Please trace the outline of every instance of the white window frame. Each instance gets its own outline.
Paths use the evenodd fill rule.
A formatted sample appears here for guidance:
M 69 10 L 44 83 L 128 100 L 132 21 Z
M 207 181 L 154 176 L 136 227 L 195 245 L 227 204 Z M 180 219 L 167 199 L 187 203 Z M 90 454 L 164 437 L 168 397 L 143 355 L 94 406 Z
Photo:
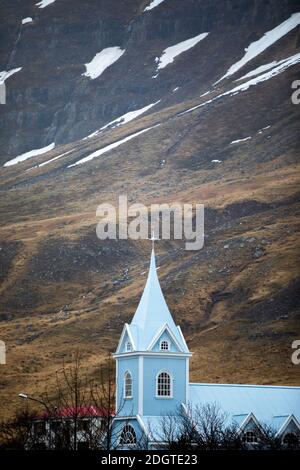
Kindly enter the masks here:
M 160 342 L 160 347 L 158 348 L 162 351 L 170 351 L 170 342 L 168 340 L 164 339 L 163 338 Z M 162 343 L 167 343 L 167 347 L 168 345 L 167 349 L 163 348 L 162 347 Z
M 165 370 L 161 370 L 157 373 L 155 383 L 155 391 L 156 389 L 155 397 L 158 399 L 172 399 L 173 397 L 173 377 L 171 373 L 169 371 Z M 170 395 L 159 395 L 158 392 L 158 380 L 159 376 L 163 373 L 167 373 L 170 378 Z
M 132 352 L 132 345 L 130 341 L 126 341 L 125 346 L 125 351 L 128 352 Z
M 123 398 L 126 399 L 132 399 L 133 395 L 133 380 L 131 372 L 128 370 L 126 370 L 124 374 L 123 382 L 124 388 Z M 131 382 L 131 391 L 130 395 L 127 395 L 127 388 L 126 384 L 127 376 L 130 376 Z

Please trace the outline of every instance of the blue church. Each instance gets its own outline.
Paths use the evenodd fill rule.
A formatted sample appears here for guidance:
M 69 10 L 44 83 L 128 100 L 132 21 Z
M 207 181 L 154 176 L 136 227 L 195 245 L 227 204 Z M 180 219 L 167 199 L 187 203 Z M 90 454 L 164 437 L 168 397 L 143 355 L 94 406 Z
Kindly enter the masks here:
M 255 442 L 256 430 L 263 423 L 273 427 L 275 431 L 283 440 L 293 436 L 300 437 L 300 387 L 223 384 L 189 383 L 189 362 L 192 355 L 188 347 L 180 327 L 175 324 L 162 292 L 157 274 L 154 249 L 153 247 L 147 281 L 137 309 L 130 324 L 125 324 L 114 357 L 116 361 L 116 414 L 114 427 L 119 430 L 119 444 L 124 447 L 133 446 L 138 442 L 147 441 L 148 448 L 157 446 L 159 431 L 163 416 L 177 413 L 180 408 L 184 413 L 196 406 L 200 407 L 206 404 L 217 404 L 221 410 L 227 414 L 230 421 L 236 425 L 247 442 Z

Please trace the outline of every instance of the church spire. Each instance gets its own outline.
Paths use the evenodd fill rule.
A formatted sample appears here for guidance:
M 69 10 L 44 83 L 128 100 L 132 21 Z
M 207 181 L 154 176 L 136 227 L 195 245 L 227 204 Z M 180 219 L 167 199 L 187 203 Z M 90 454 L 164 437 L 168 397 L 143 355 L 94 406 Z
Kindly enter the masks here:
M 180 345 L 180 349 L 185 352 L 187 351 L 187 347 L 181 332 L 180 328 L 176 326 L 166 303 L 159 281 L 157 274 L 157 270 L 155 258 L 154 243 L 155 239 L 152 235 L 152 247 L 149 271 L 145 287 L 137 309 L 130 325 L 130 329 L 136 346 L 138 350 L 147 350 L 156 334 L 158 334 L 160 330 L 167 326 L 176 339 L 177 343 Z

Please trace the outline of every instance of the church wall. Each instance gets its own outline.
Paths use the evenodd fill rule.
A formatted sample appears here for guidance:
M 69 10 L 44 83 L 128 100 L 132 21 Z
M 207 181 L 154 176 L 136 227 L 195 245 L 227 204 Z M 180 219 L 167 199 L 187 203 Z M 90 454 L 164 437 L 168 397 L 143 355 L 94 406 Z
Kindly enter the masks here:
M 173 357 L 175 358 L 166 357 L 160 356 L 162 357 L 144 357 L 144 390 L 143 413 L 145 415 L 154 415 L 158 416 L 164 413 L 175 412 L 180 405 L 186 401 L 186 358 Z M 173 378 L 173 398 L 156 398 L 156 376 L 161 371 L 165 371 L 171 374 Z
M 118 371 L 117 386 L 117 393 L 118 407 L 119 411 L 118 414 L 124 416 L 131 416 L 137 414 L 138 392 L 138 357 L 122 357 L 117 360 L 118 365 L 117 366 Z M 131 399 L 124 399 L 124 375 L 126 371 L 130 371 L 132 378 L 133 382 L 132 387 L 133 393 Z

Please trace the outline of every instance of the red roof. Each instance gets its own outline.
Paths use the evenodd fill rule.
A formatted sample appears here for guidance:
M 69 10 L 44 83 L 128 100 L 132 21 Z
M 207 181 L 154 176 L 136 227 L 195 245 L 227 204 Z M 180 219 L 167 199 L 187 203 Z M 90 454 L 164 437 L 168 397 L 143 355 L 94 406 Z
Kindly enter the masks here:
M 110 413 L 109 410 L 90 405 L 91 406 L 71 407 L 67 407 L 46 411 L 37 416 L 41 419 L 46 419 L 50 417 L 64 418 L 85 417 L 105 417 L 112 416 L 115 414 L 111 409 Z

